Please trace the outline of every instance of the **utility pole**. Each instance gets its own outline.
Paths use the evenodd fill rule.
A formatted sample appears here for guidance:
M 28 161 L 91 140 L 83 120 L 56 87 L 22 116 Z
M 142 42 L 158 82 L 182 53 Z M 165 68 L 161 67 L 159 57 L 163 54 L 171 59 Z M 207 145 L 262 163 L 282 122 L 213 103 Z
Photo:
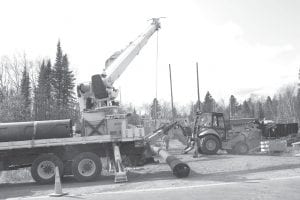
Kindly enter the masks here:
M 199 111 L 201 111 L 200 96 L 199 86 L 199 82 L 198 67 L 198 61 L 196 64 L 197 79 L 197 88 L 198 100 L 198 104 L 199 102 L 198 107 Z
M 169 63 L 169 69 L 170 83 L 171 98 L 171 102 L 172 116 L 172 124 L 174 121 L 174 117 L 175 119 L 174 114 L 174 109 L 173 98 L 172 83 L 172 75 L 171 70 L 171 66 Z
M 198 129 L 196 129 L 198 128 L 194 129 L 193 137 L 194 137 L 196 145 L 196 150 L 195 148 L 194 156 L 192 157 L 197 158 L 198 158 L 199 154 L 198 152 L 199 146 L 199 139 L 197 135 L 197 133 Z M 199 83 L 198 67 L 198 62 L 196 62 L 196 66 L 197 80 L 197 87 L 198 101 L 199 105 L 198 103 L 198 109 L 200 113 L 201 110 L 200 98 Z
M 158 31 L 157 29 L 157 33 L 156 48 L 156 69 L 155 74 L 156 72 L 155 79 L 155 97 L 156 101 L 154 106 L 155 118 L 155 129 L 159 128 L 157 126 L 157 102 L 158 104 L 157 96 L 158 80 L 158 49 L 159 51 L 158 46 Z

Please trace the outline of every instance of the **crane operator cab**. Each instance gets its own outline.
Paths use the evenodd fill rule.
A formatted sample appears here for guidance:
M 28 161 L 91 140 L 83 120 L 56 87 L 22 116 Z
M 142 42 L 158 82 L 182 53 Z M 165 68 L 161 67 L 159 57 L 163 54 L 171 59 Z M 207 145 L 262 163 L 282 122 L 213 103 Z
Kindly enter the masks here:
M 77 88 L 77 92 L 79 100 L 80 110 L 81 111 L 94 110 L 98 108 L 109 106 L 118 106 L 119 102 L 115 101 L 115 97 L 116 98 L 118 94 L 118 90 L 111 86 L 107 84 L 105 80 L 106 74 L 104 73 L 100 75 L 99 74 L 93 75 L 92 78 L 91 83 L 83 83 L 78 85 Z

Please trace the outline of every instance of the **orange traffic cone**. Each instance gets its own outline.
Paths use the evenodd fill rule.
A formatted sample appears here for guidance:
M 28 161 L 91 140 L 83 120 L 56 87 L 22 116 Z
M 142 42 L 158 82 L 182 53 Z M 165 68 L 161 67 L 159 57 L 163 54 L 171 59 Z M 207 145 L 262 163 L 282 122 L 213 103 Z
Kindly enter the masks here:
M 61 182 L 60 178 L 59 169 L 57 165 L 55 168 L 55 182 L 54 193 L 49 195 L 49 196 L 54 197 L 58 197 L 63 196 L 69 194 L 67 193 L 63 193 L 62 190 Z

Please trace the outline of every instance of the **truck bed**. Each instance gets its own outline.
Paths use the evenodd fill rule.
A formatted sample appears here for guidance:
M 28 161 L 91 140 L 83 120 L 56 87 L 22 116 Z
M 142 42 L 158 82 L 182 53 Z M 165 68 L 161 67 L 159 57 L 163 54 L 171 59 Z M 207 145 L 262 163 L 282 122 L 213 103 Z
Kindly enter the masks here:
M 115 142 L 125 142 L 142 140 L 144 138 L 140 137 L 128 137 L 124 138 L 118 137 L 114 137 L 110 135 L 98 135 L 94 136 L 76 137 L 66 138 L 44 139 L 32 140 L 20 141 L 4 142 L 0 142 L 0 150 L 22 149 L 25 148 L 48 147 L 57 146 L 73 145 L 80 144 L 104 143 Z

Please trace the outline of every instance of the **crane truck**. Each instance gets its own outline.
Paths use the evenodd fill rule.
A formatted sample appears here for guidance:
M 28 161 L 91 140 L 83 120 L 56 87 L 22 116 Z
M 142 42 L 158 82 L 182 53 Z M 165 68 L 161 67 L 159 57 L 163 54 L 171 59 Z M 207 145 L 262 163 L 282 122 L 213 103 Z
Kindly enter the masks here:
M 106 157 L 114 167 L 115 175 L 115 182 L 120 182 L 127 181 L 127 176 L 122 163 L 122 157 L 126 156 L 132 159 L 140 159 L 144 153 L 146 147 L 144 138 L 145 134 L 143 128 L 133 127 L 128 126 L 126 119 L 126 114 L 118 114 L 118 103 L 116 100 L 118 90 L 113 87 L 114 82 L 119 78 L 131 62 L 145 45 L 151 36 L 161 28 L 159 18 L 153 18 L 148 28 L 124 49 L 113 55 L 106 61 L 106 65 L 102 74 L 93 75 L 89 84 L 84 83 L 77 85 L 77 90 L 81 114 L 81 118 L 79 128 L 76 132 L 72 130 L 73 125 L 71 119 L 27 122 L 3 123 L 0 124 L 0 170 L 13 170 L 26 167 L 31 167 L 31 173 L 32 177 L 36 182 L 43 183 L 50 183 L 54 181 L 55 173 L 55 166 L 58 166 L 60 175 L 72 175 L 79 181 L 87 181 L 95 179 L 101 173 L 102 165 L 100 157 Z

